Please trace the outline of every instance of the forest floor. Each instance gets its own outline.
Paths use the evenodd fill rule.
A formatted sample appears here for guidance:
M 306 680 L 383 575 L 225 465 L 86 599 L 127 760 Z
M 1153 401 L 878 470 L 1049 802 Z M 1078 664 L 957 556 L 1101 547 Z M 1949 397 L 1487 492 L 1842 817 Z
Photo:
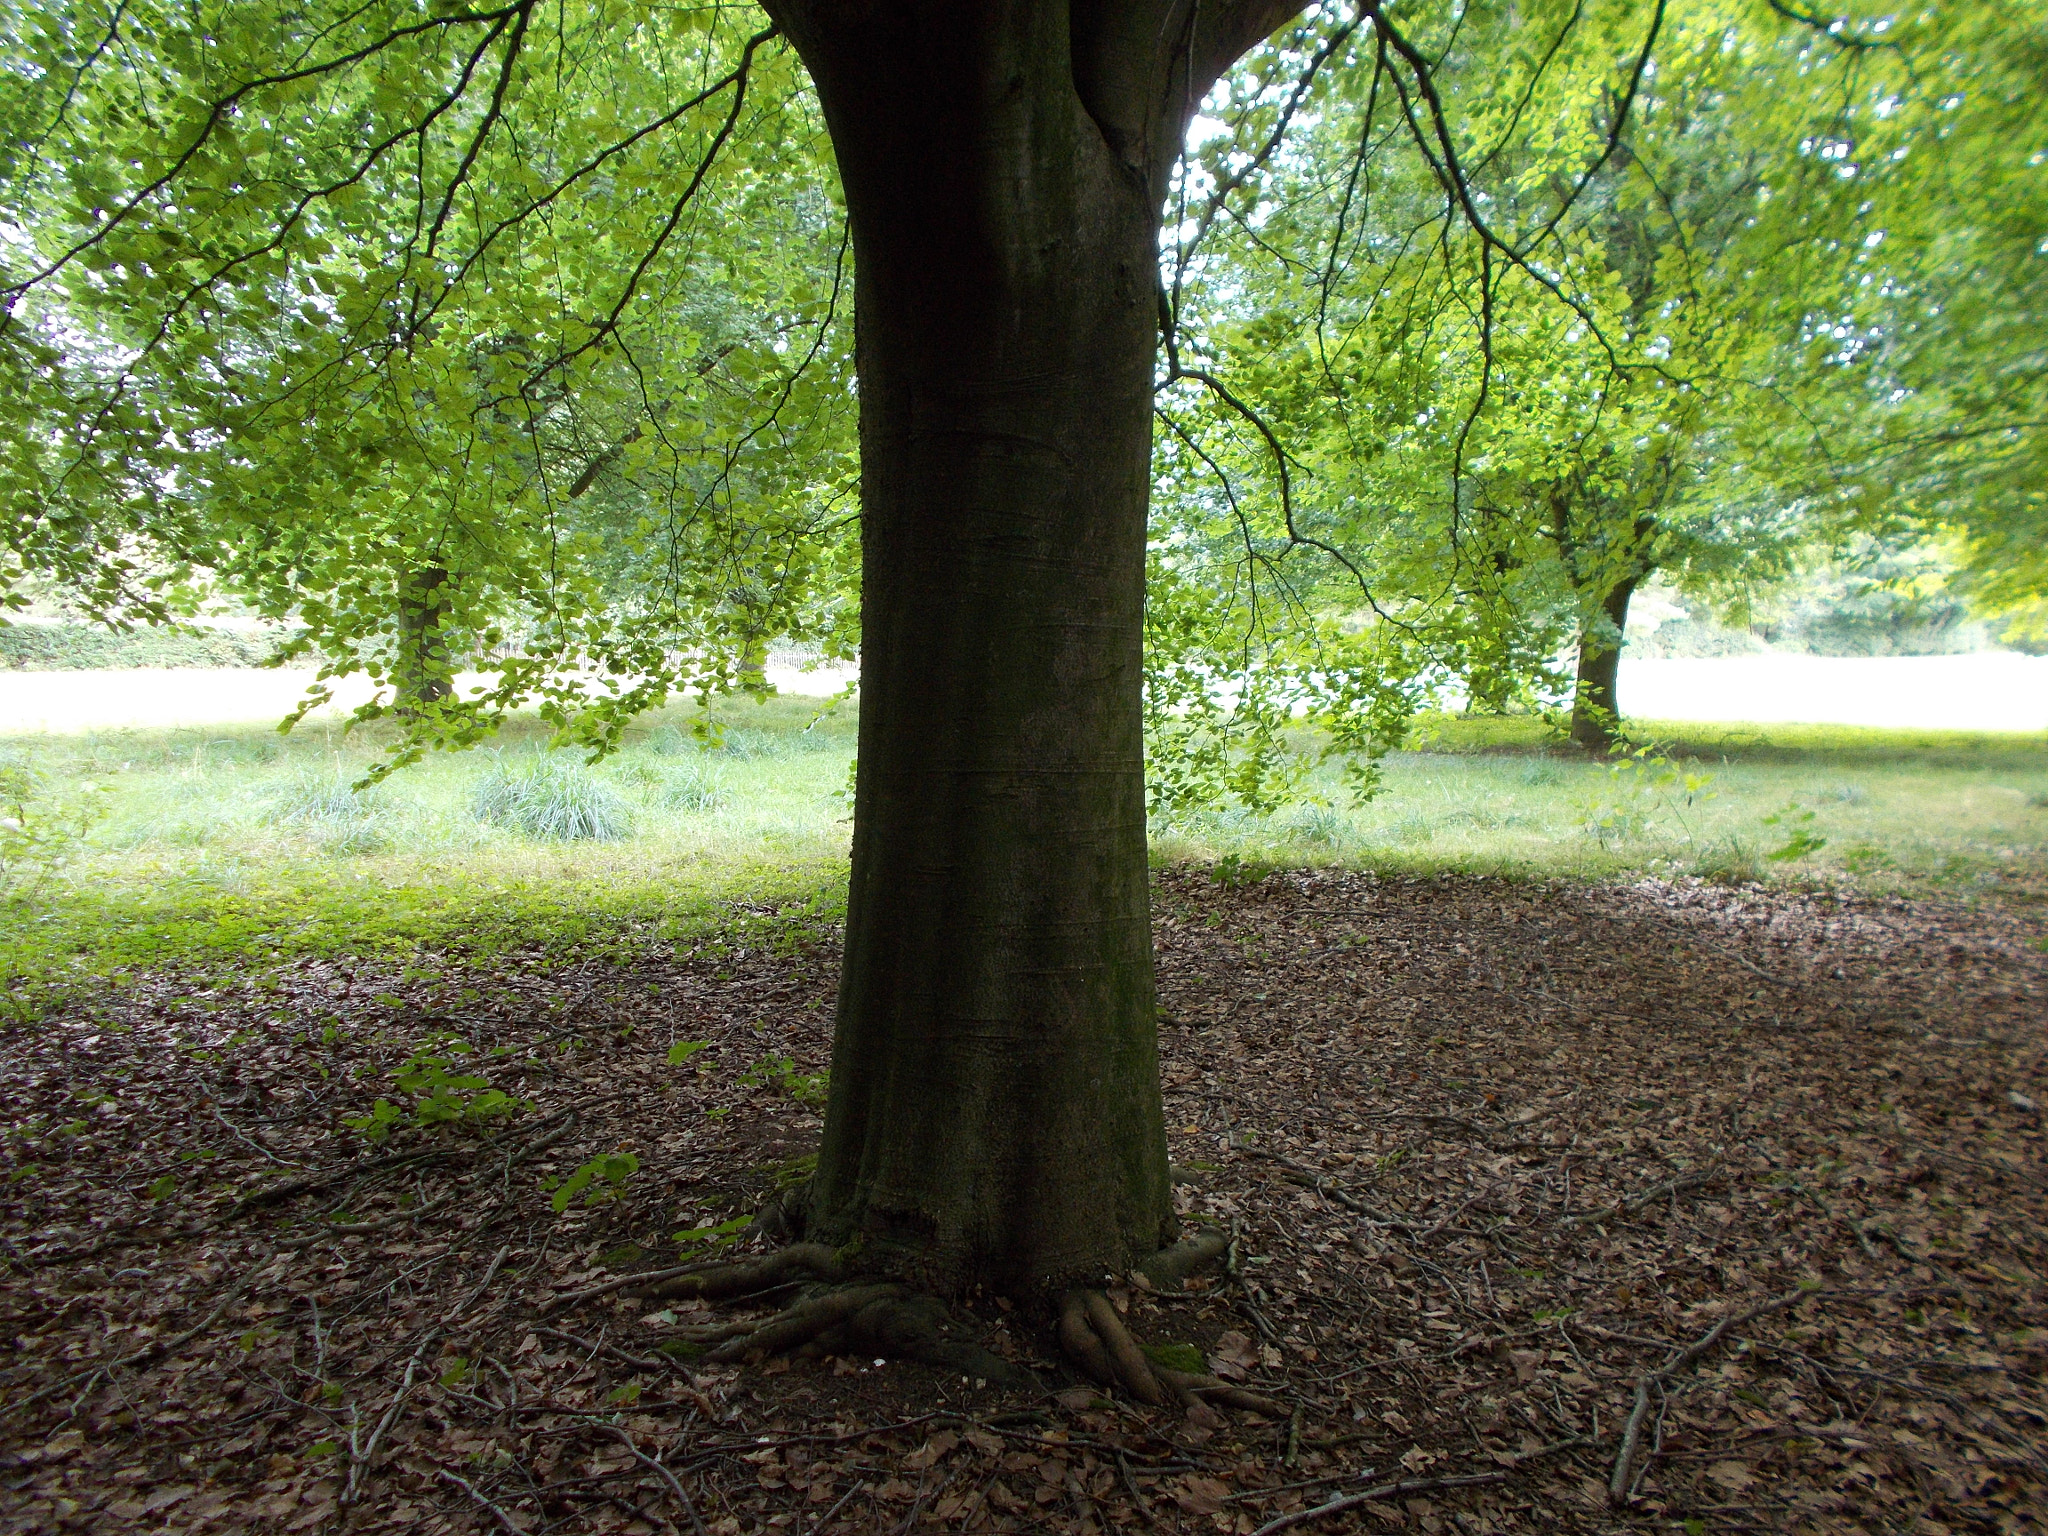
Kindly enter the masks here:
M 834 1358 L 711 1367 L 661 1347 L 691 1313 L 590 1290 L 720 1241 L 758 1251 L 741 1220 L 806 1165 L 828 1051 L 836 935 L 814 917 L 751 926 L 774 937 L 570 964 L 535 954 L 377 962 L 307 957 L 233 975 L 131 967 L 0 1037 L 8 1168 L 0 1208 L 0 1527 L 24 1531 L 818 1532 L 1318 1530 L 1940 1532 L 2048 1529 L 2048 1260 L 2044 1191 L 2048 960 L 2040 911 L 1651 881 L 1600 885 L 1285 872 L 1227 887 L 1180 868 L 1156 890 L 1166 1107 L 1183 1211 L 1237 1232 L 1238 1267 L 1174 1294 L 1118 1289 L 1139 1338 L 1200 1348 L 1216 1370 L 1297 1407 L 1291 1420 L 1142 1409 L 1075 1382 L 1042 1320 L 991 1303 L 967 1309 L 991 1347 L 1037 1372 L 1043 1392 L 1000 1392 L 914 1365 Z

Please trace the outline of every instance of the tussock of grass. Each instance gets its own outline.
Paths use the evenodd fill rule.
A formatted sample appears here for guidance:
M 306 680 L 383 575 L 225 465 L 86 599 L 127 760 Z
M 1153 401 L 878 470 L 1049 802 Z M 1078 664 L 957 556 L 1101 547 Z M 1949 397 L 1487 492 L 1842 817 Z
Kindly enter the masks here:
M 632 833 L 632 816 L 620 796 L 577 761 L 549 757 L 510 762 L 498 760 L 482 776 L 472 796 L 472 813 L 477 820 L 508 828 L 540 841 L 619 841 Z

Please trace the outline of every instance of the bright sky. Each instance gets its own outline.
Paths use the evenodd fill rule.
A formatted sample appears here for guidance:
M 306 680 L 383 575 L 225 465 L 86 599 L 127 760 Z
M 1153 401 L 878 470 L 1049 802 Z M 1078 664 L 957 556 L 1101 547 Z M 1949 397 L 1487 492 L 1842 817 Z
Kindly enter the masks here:
M 1632 717 L 1672 720 L 1831 723 L 2005 731 L 2048 731 L 2048 658 L 1979 652 L 1960 656 L 1851 659 L 1774 654 L 1710 659 L 1624 660 L 1620 677 L 1621 707 Z M 0 733 L 275 722 L 295 706 L 314 676 L 310 671 L 127 669 L 96 671 L 0 671 Z M 769 679 L 786 692 L 823 696 L 837 691 L 851 673 L 836 669 L 807 674 L 770 666 Z M 368 685 L 357 679 L 320 715 L 337 716 L 370 695 Z

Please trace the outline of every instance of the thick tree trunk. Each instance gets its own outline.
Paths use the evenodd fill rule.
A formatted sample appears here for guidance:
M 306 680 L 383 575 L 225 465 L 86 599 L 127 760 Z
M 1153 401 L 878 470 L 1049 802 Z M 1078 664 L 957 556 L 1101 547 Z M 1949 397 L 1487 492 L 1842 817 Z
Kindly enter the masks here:
M 1171 1213 L 1157 1068 L 1148 909 L 1140 702 L 1142 613 L 1155 323 L 1156 214 L 1150 188 L 1123 175 L 1075 96 L 1058 40 L 962 13 L 897 39 L 884 66 L 843 81 L 814 62 L 840 161 L 855 241 L 864 558 L 861 725 L 851 892 L 826 1129 L 811 1201 L 813 1232 L 864 1246 L 863 1264 L 945 1291 L 982 1283 L 1017 1291 L 1129 1265 L 1159 1246 Z M 1064 25 L 1052 6 L 1020 20 Z
M 448 610 L 447 583 L 450 575 L 443 567 L 431 566 L 413 573 L 400 597 L 398 653 L 393 672 L 396 708 L 402 717 L 418 712 L 419 708 L 449 698 L 454 692 L 447 641 L 442 626 Z
M 1578 657 L 1570 735 L 1575 744 L 1592 752 L 1610 752 L 1618 738 L 1619 713 L 1617 680 L 1629 604 L 1640 577 L 1632 576 L 1617 582 L 1602 601 L 1602 621 L 1587 625 L 1579 636 Z
M 769 0 L 816 82 L 840 166 L 855 252 L 864 562 L 861 734 L 849 915 L 825 1132 L 808 1211 L 813 1235 L 862 1247 L 861 1266 L 941 1290 L 1035 1291 L 1129 1267 L 1166 1237 L 1172 1213 L 1156 1060 L 1139 694 L 1160 204 L 1181 125 L 1213 75 L 1293 8 L 1265 0 L 1110 0 L 1090 6 L 1033 0 L 901 0 L 862 5 Z

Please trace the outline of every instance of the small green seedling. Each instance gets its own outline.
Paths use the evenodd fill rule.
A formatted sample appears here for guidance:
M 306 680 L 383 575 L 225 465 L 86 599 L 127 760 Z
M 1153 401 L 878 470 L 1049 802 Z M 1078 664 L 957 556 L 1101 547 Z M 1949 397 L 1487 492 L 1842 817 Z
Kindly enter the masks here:
M 542 1188 L 551 1192 L 551 1206 L 557 1214 L 565 1213 L 570 1204 L 581 1196 L 586 1207 L 617 1198 L 639 1166 L 638 1157 L 625 1151 L 598 1155 L 585 1162 L 564 1178 L 543 1180 Z

